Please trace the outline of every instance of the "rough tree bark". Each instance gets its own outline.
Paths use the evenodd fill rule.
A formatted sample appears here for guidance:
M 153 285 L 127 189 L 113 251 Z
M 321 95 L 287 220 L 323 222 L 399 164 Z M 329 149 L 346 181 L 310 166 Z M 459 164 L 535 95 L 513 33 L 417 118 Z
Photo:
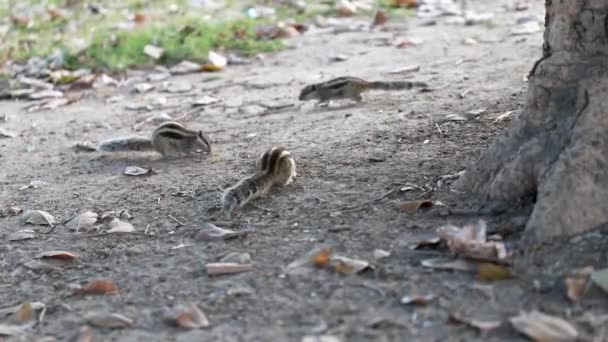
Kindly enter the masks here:
M 455 185 L 462 190 L 474 193 L 491 202 L 508 204 L 535 198 L 534 208 L 527 224 L 525 238 L 538 242 L 561 236 L 569 236 L 596 228 L 608 221 L 608 0 L 546 0 L 546 10 L 543 55 L 530 72 L 525 107 L 505 133 L 501 135 L 473 166 L 468 169 Z

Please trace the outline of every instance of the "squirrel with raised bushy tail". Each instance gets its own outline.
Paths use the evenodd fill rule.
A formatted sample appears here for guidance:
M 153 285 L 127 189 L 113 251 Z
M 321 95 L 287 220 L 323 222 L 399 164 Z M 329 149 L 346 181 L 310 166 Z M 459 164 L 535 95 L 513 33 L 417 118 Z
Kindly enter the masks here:
M 180 123 L 172 121 L 168 121 L 161 124 L 155 129 L 150 138 L 137 136 L 131 136 L 118 138 L 114 138 L 103 141 L 94 149 L 98 151 L 111 152 L 142 151 L 156 151 L 164 156 L 177 155 L 199 151 L 207 152 L 211 152 L 211 146 L 209 141 L 202 131 L 190 130 Z

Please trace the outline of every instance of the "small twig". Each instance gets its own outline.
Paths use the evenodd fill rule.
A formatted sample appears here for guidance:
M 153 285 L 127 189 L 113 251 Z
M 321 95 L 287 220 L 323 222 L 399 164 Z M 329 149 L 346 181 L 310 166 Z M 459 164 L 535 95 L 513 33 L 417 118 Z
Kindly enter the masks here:
M 439 126 L 435 121 L 434 124 L 436 127 L 439 133 L 442 135 L 445 133 L 440 129 L 440 128 Z
M 466 89 L 466 90 L 459 94 L 459 97 L 462 99 L 472 90 L 469 88 Z
M 177 219 L 171 215 L 170 214 L 167 216 L 178 224 L 178 227 L 183 226 L 185 226 L 185 224 Z
M 52 227 L 49 231 L 45 232 L 41 232 L 41 234 L 48 234 L 52 233 L 55 229 L 56 227 L 65 225 L 77 216 L 77 214 L 74 214 L 67 219 L 60 223 L 53 226 L 52 224 L 51 227 Z
M 393 189 L 386 193 L 380 196 L 367 201 L 357 205 L 348 207 L 345 207 L 341 209 L 333 211 L 331 212 L 337 212 L 341 213 L 352 212 L 364 209 L 368 205 L 381 200 L 389 196 L 398 190 L 398 188 L 393 188 Z

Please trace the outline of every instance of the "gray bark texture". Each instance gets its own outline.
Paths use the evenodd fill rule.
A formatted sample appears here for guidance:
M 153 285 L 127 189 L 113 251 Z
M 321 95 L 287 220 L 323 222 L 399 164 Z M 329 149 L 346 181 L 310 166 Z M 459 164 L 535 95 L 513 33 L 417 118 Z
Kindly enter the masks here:
M 512 124 L 465 174 L 456 184 L 459 189 L 475 194 L 485 200 L 503 205 L 517 204 L 530 198 L 536 199 L 532 213 L 527 224 L 525 238 L 540 242 L 562 236 L 570 236 L 596 228 L 608 222 L 608 0 L 546 0 L 546 11 L 543 56 L 533 67 L 530 73 L 525 107 Z

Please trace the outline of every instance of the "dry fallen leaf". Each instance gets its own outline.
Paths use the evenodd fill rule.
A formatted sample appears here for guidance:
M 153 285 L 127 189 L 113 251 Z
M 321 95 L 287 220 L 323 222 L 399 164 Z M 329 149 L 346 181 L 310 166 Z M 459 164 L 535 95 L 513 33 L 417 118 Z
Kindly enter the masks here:
M 374 259 L 378 260 L 386 258 L 392 255 L 391 254 L 389 251 L 388 251 L 381 249 L 376 248 L 373 252 L 373 255 Z
M 579 269 L 575 270 L 569 274 L 569 276 L 565 278 L 565 284 L 567 288 L 567 296 L 572 302 L 576 302 L 580 301 L 588 289 L 590 282 L 589 282 L 591 274 L 595 271 L 593 266 L 589 266 Z
M 0 138 L 13 138 L 17 136 L 17 133 L 6 130 L 2 128 L 0 128 Z
M 16 320 L 21 323 L 34 320 L 35 319 L 35 315 L 33 307 L 31 303 L 27 302 L 26 302 L 22 304 L 21 304 L 17 310 L 14 315 Z
M 311 256 L 310 260 L 311 264 L 317 267 L 325 267 L 329 265 L 330 259 L 331 250 L 328 248 L 323 248 L 313 255 Z
M 401 8 L 411 8 L 415 7 L 419 5 L 419 0 L 391 0 L 391 5 L 392 7 Z
M 579 335 L 579 334 L 575 326 L 568 322 L 558 317 L 551 316 L 535 310 L 530 312 L 523 312 L 509 319 L 510 322 L 515 329 L 535 341 L 541 342 L 566 341 L 576 341 Z
M 37 236 L 35 232 L 33 230 L 29 229 L 24 229 L 16 232 L 11 233 L 7 235 L 6 239 L 9 241 L 20 241 L 34 238 Z
M 186 81 L 173 81 L 169 82 L 164 82 L 162 85 L 163 91 L 165 91 L 171 93 L 184 93 L 189 92 L 193 89 L 193 85 L 190 82 Z
M 423 296 L 419 295 L 409 296 L 405 296 L 401 298 L 400 302 L 407 305 L 412 304 L 419 306 L 423 306 L 427 305 L 430 301 L 434 300 L 437 296 L 430 294 L 429 295 L 425 295 Z
M 415 200 L 411 201 L 403 201 L 398 203 L 398 207 L 402 210 L 407 212 L 408 213 L 412 214 L 418 211 L 425 211 L 431 209 L 433 206 L 433 202 L 429 200 Z
M 135 90 L 139 93 L 145 93 L 155 88 L 155 86 L 149 83 L 144 83 L 146 82 L 137 84 L 134 86 Z
M 512 278 L 513 275 L 509 268 L 504 266 L 491 263 L 484 262 L 477 265 L 477 272 L 476 276 L 477 280 L 484 281 L 498 281 Z
M 174 308 L 166 313 L 164 319 L 166 323 L 180 327 L 190 329 L 196 329 L 209 327 L 210 323 L 206 316 L 203 312 L 198 306 L 193 303 L 191 303 L 186 306 L 182 305 L 179 305 Z
M 98 214 L 94 212 L 90 211 L 85 211 L 78 216 L 77 226 L 76 231 L 78 232 L 81 230 L 86 231 L 90 230 L 97 221 L 98 219 Z
M 161 48 L 156 46 L 152 45 L 149 44 L 144 47 L 143 53 L 151 58 L 156 60 L 160 59 L 163 55 L 165 50 Z
M 124 328 L 132 326 L 134 322 L 133 320 L 123 315 L 116 313 L 109 313 L 101 312 L 99 313 L 94 313 L 87 316 L 86 319 L 92 326 L 100 328 Z
M 48 251 L 40 253 L 37 257 L 37 258 L 42 259 L 55 259 L 65 261 L 74 261 L 74 260 L 79 258 L 79 256 L 73 253 L 65 251 L 57 250 L 51 250 L 53 251 Z
M 215 241 L 226 240 L 237 237 L 242 234 L 233 230 L 221 228 L 209 223 L 205 223 L 201 229 L 196 235 L 194 239 L 198 241 Z
M 510 254 L 503 242 L 495 241 L 487 241 L 486 232 L 486 226 L 485 221 L 480 220 L 475 224 L 468 224 L 461 228 L 451 225 L 446 225 L 436 229 L 437 234 L 440 236 L 441 240 L 445 242 L 452 253 L 462 255 L 468 258 L 485 261 L 497 261 L 506 259 Z
M 55 219 L 52 215 L 45 211 L 39 210 L 28 210 L 22 214 L 21 219 L 22 223 L 27 223 L 37 225 L 51 225 L 51 226 L 55 223 Z
M 29 324 L 20 325 L 0 324 L 0 337 L 5 336 L 15 336 L 23 334 L 25 331 L 32 327 L 32 325 L 36 322 L 32 322 Z
M 437 247 L 441 240 L 439 236 L 434 232 L 422 232 L 424 233 L 417 234 L 411 238 L 408 242 L 408 249 L 415 250 L 424 247 Z
M 138 176 L 150 174 L 152 171 L 152 169 L 147 169 L 136 166 L 127 166 L 124 171 L 125 176 L 126 175 L 133 176 Z
M 336 272 L 344 274 L 355 274 L 360 272 L 366 269 L 370 266 L 369 262 L 365 261 L 365 260 L 353 259 L 341 256 L 331 256 L 331 264 Z
M 206 264 L 207 275 L 209 276 L 218 275 L 222 275 L 239 273 L 251 271 L 252 269 L 252 264 L 243 264 L 227 262 L 221 263 L 210 263 Z
M 205 71 L 217 71 L 221 70 L 225 68 L 227 64 L 227 58 L 213 51 L 209 51 L 208 56 L 208 62 L 202 66 L 202 70 Z
M 114 294 L 118 293 L 118 289 L 113 281 L 109 279 L 101 279 L 99 280 L 95 280 L 89 283 L 79 287 L 75 288 L 75 294 Z
M 210 96 L 205 95 L 205 96 L 195 99 L 193 103 L 191 104 L 194 106 L 203 106 L 219 102 L 219 100 Z
M 108 225 L 110 229 L 106 232 L 109 233 L 130 233 L 135 231 L 133 225 L 128 222 L 124 221 L 121 220 L 117 218 L 113 218 Z
M 0 318 L 10 315 L 16 315 L 19 310 L 22 309 L 22 306 L 27 303 L 23 303 L 15 306 L 6 308 L 0 309 Z M 46 309 L 46 307 L 44 303 L 40 302 L 28 302 L 27 304 L 35 311 Z
M 498 320 L 494 321 L 486 320 L 479 320 L 468 318 L 463 317 L 460 315 L 455 313 L 451 313 L 448 319 L 449 323 L 464 324 L 477 329 L 482 332 L 487 332 L 498 328 L 504 323 Z
M 47 182 L 34 180 L 35 181 L 29 181 L 31 182 L 27 185 L 20 187 L 19 190 L 33 189 L 37 189 L 45 187 L 49 185 Z

